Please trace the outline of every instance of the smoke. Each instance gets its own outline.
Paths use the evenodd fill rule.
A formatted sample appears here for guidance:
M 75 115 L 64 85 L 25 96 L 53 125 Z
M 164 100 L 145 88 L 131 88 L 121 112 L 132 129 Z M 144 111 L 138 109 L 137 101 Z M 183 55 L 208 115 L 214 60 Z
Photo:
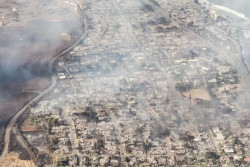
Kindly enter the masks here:
M 65 2 L 58 0 L 39 0 L 35 1 L 21 0 L 1 0 L 0 5 L 0 38 L 0 118 L 0 154 L 3 146 L 4 129 L 10 118 L 26 103 L 35 95 L 32 93 L 24 93 L 23 89 L 27 88 L 29 91 L 31 86 L 34 90 L 43 89 L 45 85 L 49 82 L 48 62 L 58 53 L 67 47 L 80 37 L 81 33 L 82 23 L 76 9 L 76 5 L 72 4 L 64 4 Z M 30 82 L 32 78 L 36 81 Z
M 47 69 L 46 65 L 53 56 L 61 50 L 69 45 L 74 39 L 69 37 L 77 30 L 81 29 L 81 24 L 77 12 L 74 12 L 74 16 L 69 18 L 61 14 L 61 12 L 67 12 L 66 8 L 62 9 L 58 9 L 58 13 L 49 11 L 51 9 L 37 8 L 36 7 L 41 5 L 45 6 L 49 4 L 51 6 L 56 5 L 56 0 L 50 1 L 39 2 L 39 4 L 33 3 L 18 3 L 14 3 L 9 7 L 13 10 L 7 12 L 11 15 L 15 15 L 7 20 L 4 16 L 0 21 L 3 22 L 4 26 L 0 28 L 0 37 L 1 35 L 0 44 L 0 78 L 2 82 L 5 80 L 25 79 L 37 77 L 33 75 L 43 75 L 44 69 Z M 35 18 L 34 18 L 27 14 L 22 15 L 23 10 L 24 8 L 35 13 L 46 13 L 38 17 L 33 14 Z M 30 16 L 30 20 L 22 20 L 26 15 Z M 11 25 L 12 22 L 15 26 Z
M 248 0 L 209 0 L 213 3 L 228 7 L 239 12 L 243 13 L 248 17 L 250 17 L 250 10 L 249 12 L 250 1 Z
M 168 65 L 168 57 L 158 52 L 152 53 L 148 50 L 150 41 L 161 44 L 165 47 L 167 40 L 161 43 L 149 35 L 145 37 L 136 36 L 134 30 L 139 31 L 143 31 L 137 26 L 139 22 L 133 22 L 134 19 L 129 20 L 127 14 L 136 13 L 139 9 L 143 9 L 143 14 L 153 12 L 149 6 L 141 3 L 141 1 L 132 2 L 126 5 L 135 7 L 132 11 L 121 8 L 117 4 L 113 17 L 109 18 L 94 16 L 90 16 L 94 23 L 105 23 L 104 29 L 100 30 L 100 35 L 91 30 L 88 38 L 83 42 L 88 46 L 94 46 L 89 51 L 89 55 L 86 50 L 79 52 L 79 56 L 85 54 L 83 64 L 81 68 L 83 74 L 82 78 L 77 78 L 79 83 L 68 84 L 63 81 L 59 83 L 59 87 L 66 88 L 62 91 L 58 91 L 58 98 L 65 98 L 59 106 L 64 106 L 66 102 L 78 103 L 71 97 L 79 96 L 79 106 L 89 103 L 94 104 L 109 103 L 110 107 L 103 108 L 113 115 L 128 117 L 130 119 L 135 119 L 139 123 L 138 127 L 131 127 L 138 131 L 142 131 L 147 128 L 151 133 L 152 138 L 165 137 L 171 135 L 169 129 L 180 129 L 185 127 L 183 121 L 187 116 L 189 122 L 194 121 L 189 126 L 205 123 L 200 118 L 202 117 L 195 107 L 188 110 L 188 104 L 180 97 L 175 97 L 167 87 L 174 89 L 171 79 L 172 75 L 170 73 L 166 75 L 168 71 L 163 69 L 155 59 L 161 60 L 163 65 Z M 27 23 L 25 27 L 17 27 L 13 29 L 3 29 L 0 33 L 3 33 L 3 37 L 0 41 L 0 56 L 1 60 L 0 65 L 3 76 L 8 77 L 19 72 L 26 78 L 30 78 L 34 76 L 34 70 L 39 69 L 38 66 L 46 64 L 57 51 L 65 42 L 64 36 L 60 34 L 65 33 L 69 34 L 79 26 L 68 22 L 37 20 Z M 140 44 L 138 38 L 145 38 L 145 43 Z M 110 22 L 118 22 L 112 27 Z M 112 33 L 112 38 L 104 35 Z M 116 123 L 116 117 L 113 116 L 112 120 Z M 182 47 L 176 44 L 176 50 Z M 175 52 L 169 49 L 171 54 L 175 55 Z M 73 58 L 67 58 L 70 64 Z M 167 97 L 170 98 L 170 104 L 167 103 Z M 117 112 L 116 106 L 121 106 Z M 147 140 L 149 134 L 144 134 Z M 52 99 L 59 103 L 59 99 Z M 158 51 L 160 47 L 153 48 Z M 72 105 L 72 109 L 78 105 Z M 77 59 L 76 64 L 80 64 Z M 100 52 L 105 54 L 98 55 Z M 132 15 L 134 18 L 138 15 Z M 97 18 L 101 20 L 93 20 Z M 149 123 L 150 127 L 146 127 Z

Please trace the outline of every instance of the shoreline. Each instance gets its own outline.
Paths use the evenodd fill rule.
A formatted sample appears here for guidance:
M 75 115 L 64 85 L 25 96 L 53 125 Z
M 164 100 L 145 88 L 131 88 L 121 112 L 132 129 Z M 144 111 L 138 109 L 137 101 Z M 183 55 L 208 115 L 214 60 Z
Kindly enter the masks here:
M 222 11 L 220 12 L 225 12 L 233 15 L 239 18 L 239 19 L 243 19 L 244 21 L 242 22 L 249 23 L 250 25 L 250 19 L 244 14 L 236 11 L 227 7 L 213 4 L 214 3 L 207 1 L 209 0 L 202 0 L 204 1 L 204 5 L 209 5 L 210 7 L 210 5 L 216 9 Z M 243 40 L 247 38 L 243 35 L 244 36 L 238 35 L 239 38 L 240 39 L 235 41 L 239 44 L 240 48 L 240 54 L 241 54 L 240 56 L 241 62 L 245 68 L 249 75 L 250 75 L 249 63 L 246 61 L 246 57 L 243 52 L 244 48 L 243 44 Z M 241 25 L 237 25 L 237 27 L 239 27 L 241 32 L 244 34 L 244 31 L 242 26 Z M 210 8 L 209 6 L 209 10 L 211 10 Z M 229 17 L 230 19 L 230 16 Z
M 243 14 L 229 8 L 222 6 L 212 4 L 213 6 L 214 7 L 220 10 L 222 10 L 229 13 L 234 15 L 238 17 L 247 21 L 249 21 L 249 18 L 248 18 Z
M 247 16 L 246 18 L 246 15 L 235 10 L 229 8 L 225 6 L 218 5 L 212 4 L 214 3 L 207 1 L 209 0 L 203 0 L 204 2 L 204 4 L 212 5 L 213 7 L 219 9 L 219 10 L 223 10 L 224 11 L 232 14 L 238 17 L 247 21 L 250 21 L 250 20 Z
M 239 42 L 241 54 L 241 59 L 242 63 L 246 69 L 249 75 L 250 75 L 249 63 L 246 61 L 246 57 L 243 52 L 243 49 L 244 47 L 242 43 L 242 39 L 241 39 L 237 42 Z

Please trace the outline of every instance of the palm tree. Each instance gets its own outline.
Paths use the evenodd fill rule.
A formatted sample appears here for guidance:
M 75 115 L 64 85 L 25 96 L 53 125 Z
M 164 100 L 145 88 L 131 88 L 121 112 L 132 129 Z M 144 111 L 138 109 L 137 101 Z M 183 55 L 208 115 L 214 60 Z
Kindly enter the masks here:
M 129 157 L 126 157 L 126 161 L 128 166 L 129 167 L 129 163 L 130 161 Z
M 148 156 L 148 152 L 152 147 L 152 143 L 148 143 L 148 141 L 146 140 L 143 145 L 144 149 L 146 153 L 146 160 Z

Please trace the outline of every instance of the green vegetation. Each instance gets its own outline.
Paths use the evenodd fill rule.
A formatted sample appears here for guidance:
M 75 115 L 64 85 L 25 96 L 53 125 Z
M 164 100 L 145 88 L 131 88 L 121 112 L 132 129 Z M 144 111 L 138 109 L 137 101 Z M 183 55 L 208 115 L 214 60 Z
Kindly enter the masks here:
M 103 139 L 98 139 L 96 143 L 94 144 L 94 148 L 98 150 L 98 154 L 100 155 L 102 150 L 104 149 L 105 145 L 105 143 Z
M 58 119 L 56 118 L 52 118 L 49 120 L 49 124 L 52 126 L 56 126 L 60 123 L 58 123 Z
M 213 152 L 206 152 L 205 154 L 205 158 L 208 159 L 217 159 L 219 157 Z
M 60 158 L 57 164 L 57 166 L 68 166 L 69 164 L 69 158 L 67 157 L 62 157 L 64 158 Z
M 86 112 L 81 113 L 81 115 L 82 115 L 87 118 L 88 121 L 98 122 L 99 121 L 99 117 L 98 117 L 96 112 L 94 111 L 93 107 L 89 106 L 88 105 L 85 109 Z
M 175 87 L 178 91 L 183 92 L 189 91 L 189 90 L 193 88 L 193 87 L 192 83 L 188 82 L 189 83 L 177 83 Z
M 56 118 L 50 118 L 48 121 L 48 128 L 49 134 L 51 134 L 51 130 L 53 126 L 58 126 L 59 124 L 58 119 Z

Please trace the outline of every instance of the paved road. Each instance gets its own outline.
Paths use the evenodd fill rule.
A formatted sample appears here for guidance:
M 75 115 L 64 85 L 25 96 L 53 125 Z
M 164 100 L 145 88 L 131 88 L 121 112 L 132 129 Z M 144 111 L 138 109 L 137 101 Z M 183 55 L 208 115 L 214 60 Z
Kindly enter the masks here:
M 10 140 L 11 132 L 18 118 L 27 110 L 28 110 L 31 105 L 36 102 L 43 97 L 53 89 L 56 84 L 56 77 L 53 73 L 52 78 L 51 86 L 42 93 L 41 93 L 28 103 L 20 110 L 17 113 L 11 120 L 7 126 L 6 131 L 5 129 L 4 144 L 5 144 L 4 147 L 2 154 L 0 158 L 0 166 L 1 164 L 8 152 L 9 144 Z M 50 69 L 52 73 L 52 65 L 56 59 L 53 59 L 50 64 Z
M 192 32 L 179 28 L 180 31 L 189 36 L 193 39 L 197 40 L 202 43 L 210 47 L 215 51 L 221 56 L 225 58 L 230 64 L 236 68 L 239 73 L 241 77 L 241 81 L 244 88 L 248 93 L 249 91 L 250 79 L 249 74 L 247 70 L 241 60 L 241 50 L 238 48 L 237 52 L 240 52 L 235 54 L 229 51 L 224 48 L 221 48 L 217 47 L 217 44 L 209 41 Z M 161 15 L 166 16 L 166 14 L 164 10 L 162 8 L 153 6 L 157 9 L 156 10 L 160 12 Z M 237 46 L 239 45 L 233 39 L 229 39 Z M 152 3 L 148 0 L 144 0 L 148 3 Z M 175 19 L 178 20 L 178 18 Z
M 17 115 L 14 115 L 8 124 L 5 131 L 4 142 L 4 148 L 1 156 L 0 157 L 0 167 L 8 152 L 9 145 L 10 141 L 11 132 L 13 128 L 13 127 L 16 123 L 17 119 L 26 111 L 30 108 L 30 106 L 38 101 L 53 90 L 57 83 L 57 77 L 55 73 L 53 73 L 53 67 L 55 62 L 59 57 L 64 55 L 68 53 L 73 48 L 83 39 L 86 37 L 88 28 L 87 19 L 85 14 L 81 11 L 80 14 L 80 16 L 84 23 L 84 32 L 78 40 L 68 48 L 63 51 L 57 55 L 51 60 L 49 64 L 49 68 L 51 75 L 51 84 L 47 89 L 40 93 L 32 100 L 30 102 L 23 106 L 24 107 L 15 114 Z
M 67 106 L 64 113 L 63 112 L 64 120 L 66 120 L 70 126 L 69 127 L 70 133 L 69 135 L 72 146 L 72 153 L 73 155 L 77 155 L 78 154 L 77 150 L 78 146 L 78 142 L 76 133 L 75 129 L 75 125 L 73 120 L 71 116 L 69 115 L 71 114 L 70 111 L 69 106 Z
M 13 128 L 13 133 L 16 137 L 17 142 L 28 152 L 31 160 L 35 160 L 36 158 L 35 154 L 33 153 L 28 144 L 21 134 L 18 130 L 16 126 L 14 127 Z

